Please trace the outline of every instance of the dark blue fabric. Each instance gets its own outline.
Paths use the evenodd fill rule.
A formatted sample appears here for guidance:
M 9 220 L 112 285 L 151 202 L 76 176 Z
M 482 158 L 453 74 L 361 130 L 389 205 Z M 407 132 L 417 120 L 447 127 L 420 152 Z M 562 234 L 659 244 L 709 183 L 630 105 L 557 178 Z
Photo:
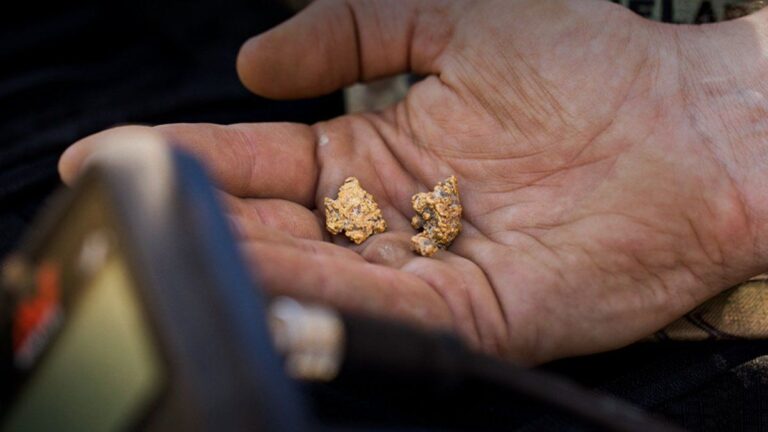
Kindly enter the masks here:
M 544 366 L 549 370 L 568 377 L 588 386 L 613 394 L 675 422 L 690 430 L 717 431 L 768 430 L 768 341 L 722 341 L 718 342 L 660 342 L 642 343 L 617 351 L 574 359 L 563 360 Z M 536 430 L 543 425 L 552 426 L 555 419 L 532 422 L 527 430 Z

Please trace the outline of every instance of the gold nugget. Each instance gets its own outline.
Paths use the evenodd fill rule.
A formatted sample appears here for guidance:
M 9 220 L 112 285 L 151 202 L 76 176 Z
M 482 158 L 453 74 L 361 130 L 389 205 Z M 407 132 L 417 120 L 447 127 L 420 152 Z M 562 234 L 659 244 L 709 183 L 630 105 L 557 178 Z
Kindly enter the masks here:
M 372 195 L 362 188 L 357 178 L 349 176 L 339 188 L 337 199 L 335 200 L 325 197 L 324 202 L 326 213 L 326 229 L 334 235 L 343 232 L 354 244 L 360 244 L 373 234 L 385 232 L 387 226 L 380 209 L 374 200 Z
M 411 223 L 414 229 L 422 229 L 422 232 L 412 237 L 412 249 L 423 256 L 432 256 L 440 249 L 447 249 L 461 230 L 461 217 L 463 209 L 460 202 L 456 176 L 452 176 L 437 184 L 432 192 L 418 193 L 412 196 L 412 205 L 417 214 L 413 217 Z

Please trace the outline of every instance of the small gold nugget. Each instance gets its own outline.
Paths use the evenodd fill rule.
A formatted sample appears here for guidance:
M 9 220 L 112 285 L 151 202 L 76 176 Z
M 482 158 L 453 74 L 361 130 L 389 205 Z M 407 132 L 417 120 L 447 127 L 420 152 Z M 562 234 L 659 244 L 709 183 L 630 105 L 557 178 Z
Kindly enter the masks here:
M 411 224 L 415 230 L 422 229 L 422 232 L 411 238 L 412 248 L 421 255 L 429 257 L 435 254 L 438 249 L 447 249 L 461 230 L 461 223 L 462 207 L 460 202 L 456 176 L 452 176 L 437 184 L 432 192 L 418 193 L 412 196 L 412 205 L 417 214 L 412 219 Z
M 349 176 L 339 188 L 337 199 L 335 200 L 325 197 L 324 202 L 326 213 L 326 227 L 329 232 L 335 235 L 344 231 L 347 237 L 356 244 L 360 244 L 373 234 L 385 232 L 387 226 L 380 209 L 374 200 L 372 195 L 362 188 L 357 178 Z

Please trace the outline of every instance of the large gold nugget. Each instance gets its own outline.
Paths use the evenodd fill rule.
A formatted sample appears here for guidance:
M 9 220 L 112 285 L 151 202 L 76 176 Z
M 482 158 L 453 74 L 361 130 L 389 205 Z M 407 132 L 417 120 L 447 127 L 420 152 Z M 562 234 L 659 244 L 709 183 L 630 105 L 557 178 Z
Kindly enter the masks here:
M 326 213 L 326 229 L 334 235 L 343 232 L 354 244 L 360 244 L 373 234 L 385 232 L 387 226 L 380 209 L 374 200 L 372 195 L 362 188 L 357 178 L 349 176 L 339 188 L 337 199 L 335 200 L 325 197 L 324 202 Z
M 422 232 L 412 237 L 411 241 L 413 249 L 422 256 L 432 256 L 440 249 L 447 249 L 461 230 L 461 217 L 463 209 L 460 202 L 456 176 L 452 176 L 437 184 L 432 192 L 418 193 L 412 197 L 412 205 L 417 214 L 412 219 L 411 223 L 414 229 L 422 229 Z

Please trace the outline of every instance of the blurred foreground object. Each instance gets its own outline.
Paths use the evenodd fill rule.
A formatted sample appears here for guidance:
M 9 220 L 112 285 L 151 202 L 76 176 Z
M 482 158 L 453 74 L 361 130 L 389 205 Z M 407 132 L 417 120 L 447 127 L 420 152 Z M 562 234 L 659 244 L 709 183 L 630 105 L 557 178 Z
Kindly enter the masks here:
M 137 136 L 135 141 L 106 147 L 95 154 L 74 189 L 62 191 L 43 213 L 23 245 L 4 265 L 2 355 L 0 431 L 42 431 L 186 430 L 195 431 L 240 430 L 303 430 L 303 417 L 293 389 L 273 351 L 264 318 L 264 304 L 239 255 L 208 180 L 194 159 L 173 150 L 155 137 Z

